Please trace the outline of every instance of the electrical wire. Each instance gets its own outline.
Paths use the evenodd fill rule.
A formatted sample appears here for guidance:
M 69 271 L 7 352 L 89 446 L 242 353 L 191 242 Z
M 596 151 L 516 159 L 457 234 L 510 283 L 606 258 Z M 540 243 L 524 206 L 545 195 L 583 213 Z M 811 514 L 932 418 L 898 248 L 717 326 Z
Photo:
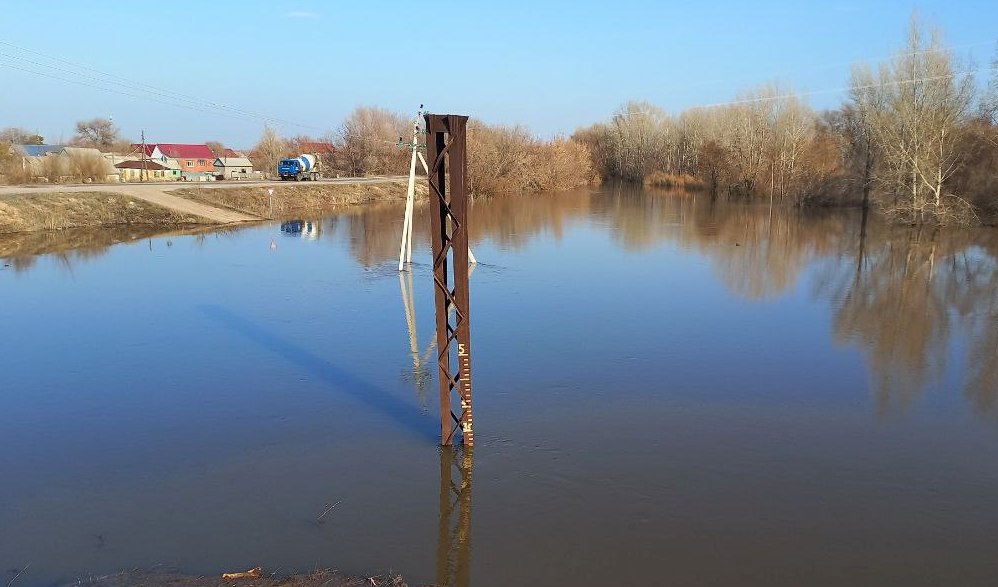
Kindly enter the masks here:
M 95 72 L 97 76 L 0 51 L 0 58 L 14 60 L 18 63 L 0 61 L 1 66 L 61 81 L 85 86 L 109 92 L 200 112 L 262 121 L 266 123 L 277 123 L 325 132 L 325 129 L 285 119 L 253 112 L 167 90 L 139 82 L 135 82 L 122 77 L 25 48 L 0 40 L 0 45 L 7 46 L 82 70 Z

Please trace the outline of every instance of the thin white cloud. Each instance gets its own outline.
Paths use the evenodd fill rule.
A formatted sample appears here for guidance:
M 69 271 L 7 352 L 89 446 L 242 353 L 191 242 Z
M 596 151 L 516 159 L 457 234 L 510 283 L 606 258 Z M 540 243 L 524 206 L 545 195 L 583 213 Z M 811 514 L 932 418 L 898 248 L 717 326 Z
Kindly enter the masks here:
M 309 11 L 291 11 L 284 14 L 284 16 L 287 18 L 312 19 L 320 17 L 318 13 Z

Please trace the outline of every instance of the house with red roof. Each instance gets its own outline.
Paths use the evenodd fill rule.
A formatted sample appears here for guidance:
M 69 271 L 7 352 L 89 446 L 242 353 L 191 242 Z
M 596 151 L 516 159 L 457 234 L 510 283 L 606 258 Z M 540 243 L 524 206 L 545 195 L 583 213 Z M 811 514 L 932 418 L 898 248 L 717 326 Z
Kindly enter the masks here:
M 210 148 L 203 144 L 180 144 L 159 143 L 145 145 L 145 154 L 151 160 L 170 167 L 171 160 L 181 172 L 181 179 L 188 181 L 209 181 L 214 179 L 215 171 L 214 167 L 215 157 Z M 143 145 L 133 145 L 133 149 L 141 151 Z

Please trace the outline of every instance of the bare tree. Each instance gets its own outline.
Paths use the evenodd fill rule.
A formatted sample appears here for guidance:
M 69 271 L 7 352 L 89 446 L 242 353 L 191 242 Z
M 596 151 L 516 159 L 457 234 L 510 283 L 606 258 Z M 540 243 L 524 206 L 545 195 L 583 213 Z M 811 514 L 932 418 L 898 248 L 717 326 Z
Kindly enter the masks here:
M 212 152 L 215 157 L 219 157 L 224 156 L 225 148 L 224 144 L 218 141 L 206 141 L 205 144 Z
M 93 119 L 76 122 L 76 135 L 73 142 L 77 145 L 102 149 L 110 149 L 118 139 L 119 131 L 112 121 L 108 119 L 99 117 Z
M 393 174 L 404 173 L 408 166 L 409 152 L 397 145 L 400 138 L 408 142 L 411 131 L 411 120 L 407 120 L 405 116 L 385 109 L 373 107 L 358 107 L 344 120 L 335 143 L 341 159 L 340 164 L 346 167 L 348 172 L 355 175 L 374 174 Z
M 265 125 L 261 137 L 251 154 L 251 157 L 255 168 L 262 171 L 268 175 L 272 175 L 276 173 L 277 166 L 280 160 L 286 156 L 288 152 L 288 146 L 286 141 L 278 135 L 276 131 L 268 125 Z
M 4 144 L 37 145 L 41 145 L 45 142 L 42 136 L 31 132 L 21 128 L 11 127 L 0 130 L 0 143 Z
M 907 47 L 890 61 L 881 65 L 876 76 L 868 68 L 854 71 L 852 93 L 855 104 L 868 124 L 869 131 L 884 160 L 877 173 L 877 180 L 890 195 L 885 207 L 888 213 L 908 222 L 947 221 L 970 212 L 970 205 L 947 190 L 948 181 L 958 169 L 962 158 L 961 141 L 973 97 L 973 81 L 970 74 L 958 71 L 958 64 L 949 51 L 943 48 L 939 33 L 933 30 L 927 43 L 917 19 L 913 18 L 910 26 Z
M 989 79 L 987 88 L 981 101 L 980 109 L 983 120 L 989 123 L 993 126 L 998 125 L 998 47 L 996 47 L 996 51 L 991 63 L 991 74 Z

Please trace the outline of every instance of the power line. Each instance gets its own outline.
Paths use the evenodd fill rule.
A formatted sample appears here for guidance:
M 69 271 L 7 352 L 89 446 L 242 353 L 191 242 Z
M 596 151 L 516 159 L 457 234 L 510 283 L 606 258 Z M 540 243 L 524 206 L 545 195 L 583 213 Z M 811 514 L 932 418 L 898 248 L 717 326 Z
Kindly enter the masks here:
M 889 86 L 895 86 L 957 78 L 966 75 L 971 75 L 985 71 L 995 71 L 998 67 L 982 67 L 944 75 L 923 77 L 911 79 L 880 82 L 855 86 L 845 86 L 837 88 L 800 92 L 793 92 L 769 96 L 762 96 L 696 106 L 688 109 L 692 110 L 757 103 L 818 95 L 839 93 L 856 90 L 873 89 Z
M 22 56 L 0 52 L 0 57 L 20 62 L 20 66 L 12 63 L 0 61 L 0 65 L 33 74 L 131 97 L 201 112 L 277 123 L 325 132 L 325 129 L 255 112 L 249 111 L 142 83 L 100 70 L 19 46 L 5 41 L 0 41 L 0 45 L 6 46 L 81 70 L 95 72 L 96 76 L 34 60 Z M 73 76 L 69 78 L 37 69 L 38 67 Z
M 183 108 L 202 113 L 225 116 L 230 118 L 260 120 L 266 123 L 279 123 L 324 132 L 328 129 L 298 123 L 215 103 L 137 82 L 130 82 L 119 76 L 104 73 L 99 70 L 42 54 L 38 52 L 25 49 L 25 51 L 90 71 L 94 71 L 111 78 L 126 80 L 122 82 L 88 75 L 72 70 L 40 62 L 0 51 L 0 58 L 17 60 L 19 64 L 0 61 L 1 66 L 68 83 L 84 86 L 141 100 L 146 100 L 169 106 Z M 373 137 L 354 137 L 354 139 L 369 143 L 377 143 L 397 146 L 397 142 Z M 39 67 L 74 77 L 68 77 L 36 69 Z M 0 45 L 5 45 L 22 48 L 0 40 Z
M 986 72 L 998 71 L 998 65 L 987 67 L 981 67 L 944 75 L 923 77 L 911 79 L 878 82 L 861 85 L 853 85 L 812 91 L 792 92 L 739 99 L 729 101 L 691 106 L 684 110 L 690 111 L 769 102 L 819 95 L 840 93 L 857 90 L 864 90 L 957 78 L 963 76 Z M 647 110 L 640 110 L 631 112 L 619 112 L 612 115 L 610 119 L 621 118 L 627 118 L 633 116 L 656 115 L 660 113 Z M 662 114 L 668 115 L 663 110 Z
M 860 58 L 848 61 L 842 61 L 810 66 L 803 69 L 768 75 L 761 75 L 755 74 L 736 77 L 728 77 L 724 79 L 707 81 L 691 84 L 686 87 L 699 87 L 713 85 L 733 81 L 741 81 L 779 78 L 787 76 L 809 72 L 833 69 L 885 59 L 882 57 Z M 989 40 L 942 47 L 932 47 L 915 51 L 906 51 L 900 52 L 906 55 L 920 55 L 932 53 L 939 53 L 996 44 L 994 40 Z

